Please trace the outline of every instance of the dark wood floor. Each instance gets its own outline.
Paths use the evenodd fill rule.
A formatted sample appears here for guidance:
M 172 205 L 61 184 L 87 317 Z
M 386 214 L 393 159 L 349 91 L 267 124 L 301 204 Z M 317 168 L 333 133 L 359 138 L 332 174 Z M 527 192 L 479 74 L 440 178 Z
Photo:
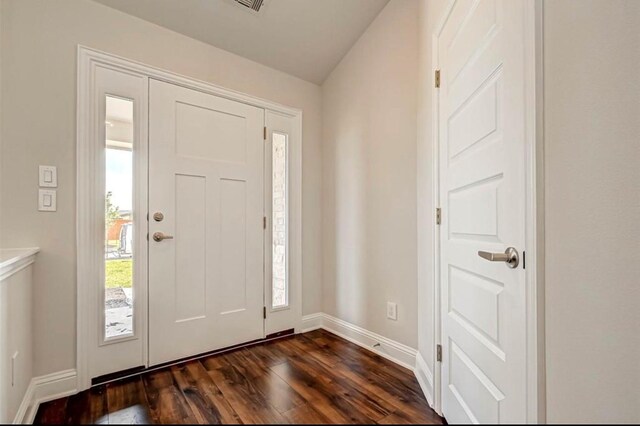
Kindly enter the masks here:
M 412 373 L 383 358 L 325 331 L 319 330 L 176 365 L 96 387 L 76 395 L 41 404 L 35 420 L 35 424 L 58 424 L 101 423 L 105 424 L 182 423 L 216 424 L 221 423 L 374 423 L 387 424 L 410 423 L 442 424 L 443 420 L 430 409 Z

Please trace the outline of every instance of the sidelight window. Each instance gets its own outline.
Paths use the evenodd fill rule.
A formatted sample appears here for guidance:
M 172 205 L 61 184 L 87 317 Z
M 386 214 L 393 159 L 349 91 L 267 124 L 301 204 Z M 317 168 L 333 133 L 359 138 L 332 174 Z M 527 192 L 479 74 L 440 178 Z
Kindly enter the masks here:
M 134 296 L 133 267 L 134 238 L 133 227 L 133 134 L 133 101 L 106 95 L 105 140 L 105 224 L 104 259 L 105 263 L 104 302 L 104 330 L 105 340 L 129 336 L 133 335 L 133 300 Z
M 289 304 L 288 285 L 288 162 L 288 140 L 287 135 L 280 133 L 273 133 L 272 154 L 272 231 L 272 309 L 286 308 Z

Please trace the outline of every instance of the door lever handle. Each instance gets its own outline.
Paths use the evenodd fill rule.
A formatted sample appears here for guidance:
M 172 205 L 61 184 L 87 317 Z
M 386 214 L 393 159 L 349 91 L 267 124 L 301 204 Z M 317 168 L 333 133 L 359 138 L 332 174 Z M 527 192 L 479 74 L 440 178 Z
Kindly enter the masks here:
M 153 237 L 154 241 L 159 242 L 160 242 L 166 239 L 172 239 L 175 237 L 168 235 L 166 235 L 161 232 L 155 232 L 153 235 Z
M 478 255 L 484 259 L 494 262 L 505 262 L 509 268 L 516 268 L 519 264 L 519 255 L 517 250 L 512 247 L 508 247 L 504 253 L 494 253 L 483 251 L 478 251 Z

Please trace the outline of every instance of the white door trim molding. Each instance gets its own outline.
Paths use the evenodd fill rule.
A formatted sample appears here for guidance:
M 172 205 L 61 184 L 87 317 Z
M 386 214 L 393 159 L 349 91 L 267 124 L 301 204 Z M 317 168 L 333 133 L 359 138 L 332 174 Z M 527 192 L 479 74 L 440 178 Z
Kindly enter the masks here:
M 525 246 L 527 295 L 526 307 L 527 335 L 527 423 L 544 423 L 546 419 L 545 399 L 546 399 L 544 352 L 544 188 L 544 131 L 543 98 L 544 91 L 543 70 L 543 10 L 544 0 L 523 0 L 525 4 L 525 17 L 523 22 L 525 34 L 525 51 L 523 52 L 527 74 L 525 84 L 526 115 L 525 120 L 526 142 L 526 242 Z M 440 230 L 433 220 L 434 232 L 433 250 L 434 256 L 433 287 L 434 329 L 433 360 L 437 359 L 437 345 L 441 344 L 440 269 Z M 432 119 L 434 124 L 432 131 L 433 199 L 434 207 L 440 207 L 439 154 L 439 112 L 438 89 L 432 86 Z M 432 33 L 432 63 L 434 70 L 439 68 L 438 38 L 457 0 L 449 0 Z M 442 416 L 441 395 L 441 363 L 435 362 L 433 374 L 433 409 Z
M 294 121 L 294 137 L 291 142 L 296 145 L 292 152 L 296 154 L 291 157 L 290 184 L 290 230 L 291 234 L 290 279 L 295 280 L 300 291 L 295 301 L 301 305 L 302 273 L 302 110 L 290 107 L 167 71 L 114 55 L 79 45 L 77 56 L 77 137 L 76 205 L 77 225 L 76 229 L 77 267 L 77 322 L 77 353 L 76 366 L 78 391 L 89 388 L 91 380 L 88 371 L 88 359 L 91 344 L 90 333 L 95 331 L 85 325 L 96 303 L 82 283 L 90 282 L 99 274 L 100 266 L 87 255 L 96 245 L 96 238 L 101 238 L 91 219 L 91 210 L 93 187 L 86 182 L 91 182 L 92 175 L 91 164 L 95 150 L 93 137 L 96 133 L 96 125 L 92 112 L 94 108 L 91 91 L 92 81 L 92 70 L 97 66 L 113 69 L 121 72 L 144 76 L 276 112 L 292 117 Z M 298 333 L 302 326 L 301 314 L 295 328 Z

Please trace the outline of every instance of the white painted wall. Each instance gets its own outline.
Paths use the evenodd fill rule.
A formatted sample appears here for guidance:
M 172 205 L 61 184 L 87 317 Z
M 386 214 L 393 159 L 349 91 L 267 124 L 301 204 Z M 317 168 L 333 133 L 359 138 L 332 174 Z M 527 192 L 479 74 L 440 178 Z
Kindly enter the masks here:
M 545 78 L 546 248 L 546 318 L 547 414 L 549 422 L 597 423 L 602 422 L 640 422 L 640 63 L 640 3 L 636 0 L 551 0 L 544 3 Z
M 321 92 L 320 87 L 88 0 L 2 0 L 2 24 L 3 30 L 2 65 L 3 110 L 1 191 L 3 198 L 1 232 L 6 245 L 19 247 L 38 246 L 42 249 L 34 271 L 35 317 L 35 376 L 75 367 L 75 274 L 75 177 L 76 53 L 78 43 L 287 105 L 303 109 L 303 266 L 304 294 L 303 313 L 313 313 L 321 310 L 321 193 Z M 58 211 L 54 213 L 37 213 L 37 164 L 58 165 Z
M 548 422 L 640 422 L 640 308 L 640 257 L 640 190 L 640 31 L 640 2 L 633 0 L 553 0 L 544 2 L 545 157 L 546 231 L 546 401 Z M 431 369 L 433 338 L 432 262 L 433 215 L 432 188 L 432 106 L 431 89 L 433 74 L 431 39 L 434 27 L 450 0 L 422 0 L 420 6 L 420 85 L 418 107 L 418 235 L 419 349 Z
M 417 345 L 416 230 L 416 144 L 417 14 L 418 1 L 391 0 L 323 84 L 323 200 L 324 312 L 412 347 Z M 398 321 L 386 319 L 386 301 L 398 303 Z

